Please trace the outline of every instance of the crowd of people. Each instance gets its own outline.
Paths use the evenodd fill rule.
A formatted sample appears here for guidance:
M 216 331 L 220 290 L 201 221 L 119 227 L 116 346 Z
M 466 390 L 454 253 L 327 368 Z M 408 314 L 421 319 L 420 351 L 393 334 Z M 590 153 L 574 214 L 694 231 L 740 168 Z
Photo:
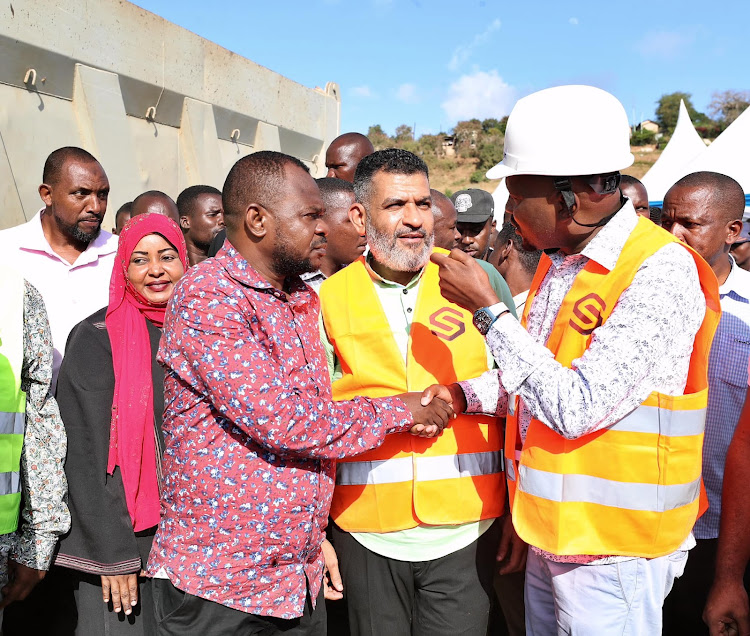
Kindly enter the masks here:
M 487 176 L 506 179 L 509 197 L 502 212 L 484 190 L 468 188 L 448 196 L 430 187 L 428 166 L 416 154 L 393 148 L 376 151 L 364 135 L 344 133 L 326 148 L 327 177 L 314 180 L 304 162 L 280 152 L 258 151 L 236 161 L 221 188 L 191 185 L 175 198 L 152 189 L 116 210 L 113 234 L 102 230 L 110 186 L 104 167 L 81 147 L 58 148 L 45 160 L 39 192 L 44 206 L 29 222 L 0 232 L 0 415 L 3 473 L 0 513 L 0 611 L 5 635 L 27 634 L 447 636 L 750 633 L 746 570 L 750 556 L 750 391 L 750 245 L 742 187 L 728 175 L 699 171 L 676 182 L 656 209 L 640 181 L 620 173 L 632 164 L 624 107 L 609 93 L 586 86 L 563 86 L 534 93 L 516 103 L 507 123 L 504 158 Z

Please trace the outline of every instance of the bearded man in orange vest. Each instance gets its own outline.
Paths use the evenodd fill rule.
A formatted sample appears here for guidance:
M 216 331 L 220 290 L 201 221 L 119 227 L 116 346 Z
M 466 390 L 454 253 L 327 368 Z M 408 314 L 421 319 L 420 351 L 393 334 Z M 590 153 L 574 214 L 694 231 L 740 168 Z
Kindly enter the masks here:
M 495 416 L 461 415 L 437 439 L 415 441 L 395 433 L 378 449 L 338 462 L 336 484 L 331 511 L 333 544 L 338 552 L 352 635 L 485 635 L 500 533 L 506 527 L 506 545 L 513 536 L 511 523 L 495 520 L 502 515 L 505 501 L 501 425 Z M 329 358 L 334 400 L 347 400 L 354 396 L 391 396 L 409 389 L 421 391 L 434 383 L 473 377 L 487 370 L 492 361 L 482 337 L 471 325 L 472 314 L 440 296 L 437 266 L 428 261 L 433 248 L 433 221 L 427 165 L 415 155 L 397 148 L 371 153 L 358 164 L 354 181 L 356 200 L 348 215 L 361 234 L 367 237 L 370 252 L 325 281 L 320 288 L 321 312 Z M 524 545 L 520 550 L 507 550 L 507 568 L 522 566 Z
M 428 389 L 424 397 L 438 395 L 452 400 L 455 412 L 507 414 L 505 454 L 513 523 L 519 536 L 529 544 L 525 592 L 527 633 L 533 636 L 555 634 L 661 634 L 662 604 L 675 579 L 683 573 L 689 549 L 696 544 L 690 532 L 701 509 L 701 453 L 707 401 L 707 360 L 720 312 L 717 280 L 708 265 L 697 253 L 637 213 L 618 188 L 620 171 L 632 163 L 625 109 L 611 94 L 588 86 L 564 86 L 541 91 L 518 101 L 507 124 L 504 161 L 487 173 L 490 178 L 507 177 L 512 219 L 526 248 L 545 250 L 531 287 L 521 323 L 514 321 L 477 274 L 475 263 L 458 251 L 431 257 L 439 266 L 443 296 L 474 313 L 474 324 L 492 349 L 498 368 L 476 379 Z

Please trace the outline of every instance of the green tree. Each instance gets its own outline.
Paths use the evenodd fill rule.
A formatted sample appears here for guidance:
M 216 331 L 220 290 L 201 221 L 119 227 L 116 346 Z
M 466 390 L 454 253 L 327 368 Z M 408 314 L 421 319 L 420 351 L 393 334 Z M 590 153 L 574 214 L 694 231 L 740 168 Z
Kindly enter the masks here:
M 483 135 L 478 144 L 476 150 L 476 155 L 478 159 L 477 166 L 477 170 L 483 173 L 503 160 L 504 142 L 504 136 L 499 134 L 492 134 L 490 135 Z
M 692 103 L 690 93 L 680 92 L 675 92 L 670 94 L 664 94 L 657 102 L 656 116 L 657 122 L 662 129 L 669 134 L 673 132 L 677 122 L 679 112 L 680 100 L 684 101 L 689 115 L 694 125 L 706 125 L 711 122 L 710 118 L 695 109 Z
M 369 127 L 367 135 L 376 150 L 380 150 L 389 147 L 393 145 L 391 138 L 385 133 L 380 125 L 374 125 Z
M 655 132 L 643 128 L 632 133 L 630 140 L 630 144 L 633 146 L 643 146 L 653 144 L 655 141 Z
M 500 131 L 501 122 L 494 118 L 490 118 L 483 120 L 481 124 L 483 133 L 488 133 L 496 131 L 494 130 Z
M 395 142 L 400 143 L 413 140 L 413 131 L 411 127 L 406 125 L 402 124 L 395 129 Z

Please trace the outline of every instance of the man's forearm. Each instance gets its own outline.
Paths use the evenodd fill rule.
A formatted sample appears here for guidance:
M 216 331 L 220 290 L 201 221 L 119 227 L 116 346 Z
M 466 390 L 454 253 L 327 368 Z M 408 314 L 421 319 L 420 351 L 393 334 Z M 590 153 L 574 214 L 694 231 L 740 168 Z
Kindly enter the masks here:
M 750 558 L 750 491 L 747 486 L 750 481 L 750 389 L 736 431 L 727 455 L 723 488 L 721 523 L 716 568 L 716 579 L 734 580 L 742 581 L 746 567 Z

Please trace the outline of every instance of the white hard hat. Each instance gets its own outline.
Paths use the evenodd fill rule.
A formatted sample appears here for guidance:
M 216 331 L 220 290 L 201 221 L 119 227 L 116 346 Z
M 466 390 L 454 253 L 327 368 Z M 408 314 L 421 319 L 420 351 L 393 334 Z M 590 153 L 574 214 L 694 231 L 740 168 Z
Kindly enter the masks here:
M 569 85 L 542 90 L 519 100 L 509 115 L 505 136 L 503 161 L 487 171 L 487 179 L 497 179 L 514 175 L 574 176 L 613 173 L 632 165 L 635 156 L 630 152 L 628 119 L 622 104 L 611 94 L 595 87 L 580 85 Z

